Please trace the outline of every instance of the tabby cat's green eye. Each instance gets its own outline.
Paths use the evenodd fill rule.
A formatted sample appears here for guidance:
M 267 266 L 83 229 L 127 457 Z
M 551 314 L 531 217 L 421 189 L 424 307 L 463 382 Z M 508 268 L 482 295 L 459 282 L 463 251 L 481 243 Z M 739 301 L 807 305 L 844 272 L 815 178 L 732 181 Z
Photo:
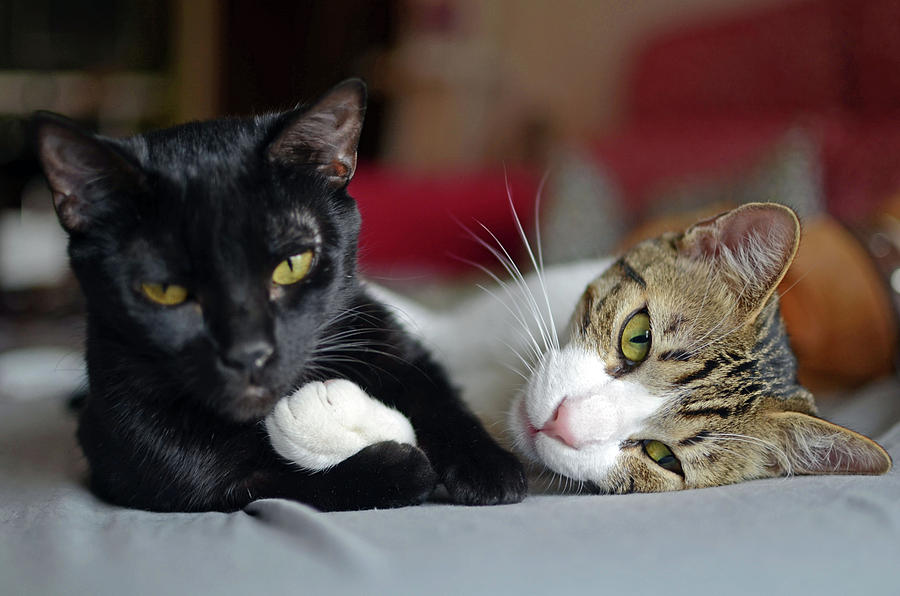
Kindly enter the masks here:
M 152 301 L 158 304 L 166 306 L 172 306 L 180 304 L 186 300 L 188 294 L 187 289 L 182 286 L 171 284 L 141 283 L 141 289 L 144 295 Z
M 625 324 L 623 328 L 620 340 L 620 346 L 623 356 L 629 361 L 633 363 L 638 363 L 643 361 L 647 356 L 649 352 L 651 344 L 650 316 L 644 311 L 640 311 L 632 315 Z
M 644 450 L 649 457 L 661 467 L 670 471 L 683 475 L 683 470 L 680 462 L 675 456 L 668 446 L 659 441 L 653 440 L 645 440 L 643 443 Z
M 303 279 L 308 273 L 311 267 L 313 257 L 313 253 L 310 249 L 304 252 L 290 257 L 279 263 L 273 272 L 272 277 L 272 281 L 278 285 L 288 285 L 296 283 Z

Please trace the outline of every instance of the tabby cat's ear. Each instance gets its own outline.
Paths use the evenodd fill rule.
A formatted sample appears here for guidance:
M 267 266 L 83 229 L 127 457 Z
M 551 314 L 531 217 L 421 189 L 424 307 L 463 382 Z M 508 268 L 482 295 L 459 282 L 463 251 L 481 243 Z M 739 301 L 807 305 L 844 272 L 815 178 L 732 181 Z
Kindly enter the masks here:
M 800 226 L 798 218 L 790 208 L 775 203 L 749 203 L 711 219 L 699 222 L 687 230 L 679 241 L 679 251 L 684 256 L 709 262 L 719 271 L 738 296 L 738 301 L 751 318 L 757 314 L 784 276 L 796 253 L 800 237 Z
M 341 187 L 349 183 L 355 171 L 357 162 L 357 148 L 366 109 L 366 85 L 359 79 L 350 79 L 337 85 L 319 99 L 310 107 L 289 118 L 268 149 L 269 159 L 290 166 L 312 166 L 328 180 L 332 186 Z
M 50 186 L 54 206 L 62 226 L 68 231 L 84 232 L 96 217 L 108 209 L 107 197 L 110 192 L 136 185 L 140 177 L 139 170 L 114 148 L 92 134 L 84 132 L 70 119 L 48 112 L 39 112 L 34 115 L 32 122 L 37 155 Z
M 783 460 L 778 464 L 781 473 L 804 474 L 854 474 L 875 475 L 887 473 L 892 467 L 891 457 L 883 448 L 869 438 L 843 427 L 813 416 L 797 412 L 781 412 L 769 415 L 775 429 L 775 442 L 783 450 Z

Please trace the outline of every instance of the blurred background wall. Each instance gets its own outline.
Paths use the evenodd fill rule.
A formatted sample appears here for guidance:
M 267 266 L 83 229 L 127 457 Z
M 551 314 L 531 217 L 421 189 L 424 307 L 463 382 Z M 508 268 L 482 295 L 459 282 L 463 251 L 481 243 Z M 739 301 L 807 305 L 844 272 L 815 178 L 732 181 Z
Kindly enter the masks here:
M 289 108 L 312 99 L 343 78 L 361 75 L 369 84 L 370 102 L 360 147 L 360 165 L 350 188 L 363 214 L 361 265 L 381 282 L 421 281 L 472 272 L 470 261 L 496 267 L 496 262 L 459 225 L 483 225 L 514 253 L 521 243 L 509 209 L 511 201 L 529 230 L 539 220 L 547 262 L 616 252 L 629 234 L 650 233 L 654 221 L 677 212 L 713 211 L 748 200 L 775 200 L 792 204 L 808 224 L 823 215 L 854 225 L 878 223 L 883 237 L 900 251 L 900 0 L 0 0 L 0 354 L 19 345 L 79 345 L 80 297 L 64 256 L 66 240 L 53 215 L 47 190 L 29 146 L 27 119 L 35 109 L 56 110 L 105 135 L 125 135 L 189 120 Z M 543 175 L 547 175 L 540 218 L 534 206 Z
M 711 16 L 733 13 L 785 0 L 659 0 L 586 2 L 577 0 L 392 0 L 322 2 L 287 0 L 91 0 L 5 0 L 0 3 L 0 186 L 3 205 L 15 203 L 34 166 L 28 161 L 19 118 L 39 108 L 59 111 L 113 135 L 192 119 L 283 108 L 311 98 L 345 76 L 365 76 L 374 91 L 362 154 L 422 169 L 538 156 L 551 138 L 579 138 L 615 126 L 624 110 L 622 91 L 630 54 L 641 40 L 658 28 Z

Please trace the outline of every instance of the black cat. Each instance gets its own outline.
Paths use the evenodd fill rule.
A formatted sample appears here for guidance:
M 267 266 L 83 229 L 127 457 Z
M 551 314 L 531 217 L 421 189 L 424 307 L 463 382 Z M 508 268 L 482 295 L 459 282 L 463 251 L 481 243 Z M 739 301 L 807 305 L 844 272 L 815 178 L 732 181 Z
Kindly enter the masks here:
M 63 117 L 41 112 L 34 117 L 36 149 L 52 190 L 58 217 L 69 234 L 69 259 L 87 299 L 87 356 L 90 392 L 80 415 L 78 438 L 91 467 L 91 484 L 96 494 L 116 504 L 158 511 L 235 510 L 258 498 L 286 497 L 326 510 L 400 506 L 422 502 L 441 481 L 455 501 L 469 505 L 521 501 L 527 488 L 519 461 L 498 447 L 461 403 L 443 371 L 416 341 L 402 331 L 387 309 L 368 295 L 357 273 L 358 209 L 345 189 L 356 167 L 356 149 L 365 109 L 365 85 L 349 79 L 305 109 L 249 118 L 196 122 L 125 139 L 109 139 L 85 133 Z M 326 471 L 308 472 L 275 454 L 262 422 L 279 398 L 308 381 L 345 377 L 410 419 L 421 448 L 393 442 L 375 443 Z

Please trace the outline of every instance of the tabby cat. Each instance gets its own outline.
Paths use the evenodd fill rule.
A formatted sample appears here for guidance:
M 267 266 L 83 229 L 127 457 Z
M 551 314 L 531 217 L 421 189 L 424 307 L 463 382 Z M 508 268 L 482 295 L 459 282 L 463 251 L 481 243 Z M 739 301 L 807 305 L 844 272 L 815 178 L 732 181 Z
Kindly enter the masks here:
M 462 383 L 473 408 L 488 421 L 488 427 L 502 430 L 504 415 L 516 450 L 557 474 L 566 484 L 601 493 L 647 492 L 722 485 L 750 479 L 795 474 L 883 474 L 891 468 L 891 458 L 872 440 L 817 417 L 813 397 L 796 379 L 796 363 L 780 314 L 776 288 L 796 253 L 800 235 L 799 220 L 789 208 L 775 204 L 749 204 L 680 232 L 645 241 L 614 261 L 586 262 L 551 269 L 526 279 L 502 251 L 494 250 L 518 281 L 504 286 L 504 305 L 483 297 L 462 305 L 457 312 L 436 317 L 407 304 L 403 306 Z M 517 394 L 515 379 L 498 371 L 508 348 L 520 353 L 528 372 Z M 540 256 L 532 256 L 536 268 L 540 270 Z
M 521 500 L 527 490 L 520 462 L 496 445 L 463 403 L 432 356 L 399 326 L 387 308 L 372 297 L 357 272 L 358 209 L 345 189 L 355 171 L 357 146 L 365 108 L 365 86 L 355 79 L 335 87 L 310 107 L 252 118 L 196 122 L 120 140 L 88 134 L 61 116 L 43 113 L 34 118 L 37 152 L 49 182 L 59 220 L 68 233 L 70 262 L 87 299 L 87 355 L 89 393 L 80 415 L 78 438 L 90 466 L 92 487 L 103 499 L 126 506 L 161 511 L 235 510 L 258 498 L 285 497 L 326 509 L 389 507 L 422 502 L 441 481 L 455 501 L 473 505 Z M 378 415 L 357 414 L 377 426 L 370 432 L 346 421 L 346 403 L 376 402 Z

